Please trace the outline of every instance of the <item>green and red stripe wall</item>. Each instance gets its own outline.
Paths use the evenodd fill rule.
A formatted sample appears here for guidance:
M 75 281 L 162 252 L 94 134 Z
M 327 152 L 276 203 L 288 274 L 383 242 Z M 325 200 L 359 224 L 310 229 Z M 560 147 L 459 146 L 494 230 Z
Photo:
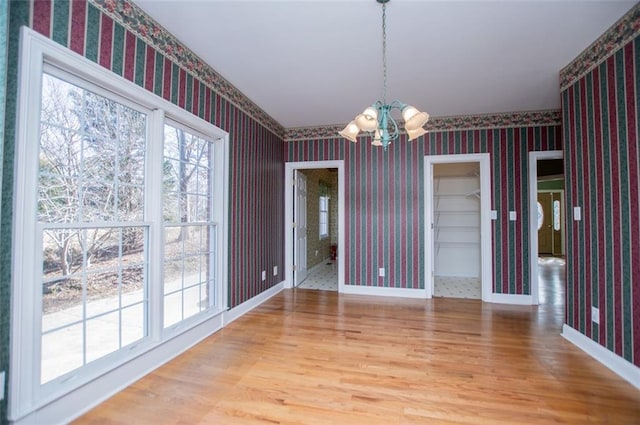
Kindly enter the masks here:
M 386 151 L 370 145 L 370 139 L 361 136 L 358 143 L 350 143 L 341 138 L 321 138 L 287 142 L 287 161 L 345 160 L 345 204 L 346 227 L 345 284 L 354 285 L 423 289 L 425 248 L 424 243 L 424 159 L 425 155 L 489 153 L 491 157 L 492 188 L 490 196 L 493 209 L 498 211 L 498 220 L 493 221 L 493 247 L 494 293 L 530 295 L 529 278 L 528 164 L 528 151 L 561 150 L 560 125 L 530 125 L 509 128 L 433 131 L 413 142 L 407 142 L 404 135 Z M 519 220 L 508 221 L 508 211 L 517 211 Z M 377 269 L 382 267 L 386 268 L 386 277 L 378 277 Z M 507 116 L 515 123 L 520 117 Z M 486 119 L 488 123 L 496 120 Z
M 10 2 L 11 59 L 17 61 L 17 39 L 19 27 L 25 25 L 83 56 L 228 132 L 230 140 L 230 208 L 228 214 L 230 224 L 229 241 L 229 306 L 233 307 L 257 295 L 283 280 L 282 274 L 275 277 L 268 273 L 266 282 L 261 280 L 261 270 L 270 270 L 277 264 L 282 271 L 284 262 L 283 223 L 279 218 L 283 216 L 283 130 L 240 93 L 133 5 L 127 2 L 71 0 L 40 0 L 33 2 Z
M 581 207 L 582 219 L 576 222 L 568 213 L 567 230 L 567 324 L 633 364 L 640 366 L 640 158 L 638 110 L 640 106 L 640 37 L 636 34 L 640 25 L 640 12 L 637 6 L 628 23 L 636 35 L 602 61 L 573 64 L 573 73 L 579 78 L 565 79 L 561 96 L 565 161 L 567 207 Z M 599 307 L 599 325 L 592 321 L 591 306 Z M 598 49 L 601 45 L 597 44 L 590 49 Z

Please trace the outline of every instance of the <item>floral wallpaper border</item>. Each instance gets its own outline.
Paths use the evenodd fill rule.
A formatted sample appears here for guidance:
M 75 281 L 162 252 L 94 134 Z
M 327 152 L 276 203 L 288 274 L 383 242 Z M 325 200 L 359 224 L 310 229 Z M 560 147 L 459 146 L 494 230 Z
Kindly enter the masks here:
M 106 14 L 152 46 L 213 90 L 262 124 L 276 135 L 282 138 L 284 134 L 284 128 L 278 122 L 259 107 L 228 81 L 221 76 L 209 65 L 183 44 L 136 5 L 126 0 L 89 0 Z
M 560 110 L 546 110 L 544 111 L 536 111 L 492 114 L 440 117 L 433 117 L 424 128 L 428 131 L 435 132 L 461 130 L 492 129 L 517 127 L 558 125 L 562 122 Z M 286 129 L 284 138 L 286 142 L 314 139 L 339 138 L 338 132 L 343 129 L 345 125 L 329 125 L 331 126 L 294 128 Z
M 151 45 L 190 74 L 199 79 L 218 94 L 231 102 L 285 141 L 292 141 L 335 137 L 345 124 L 315 127 L 286 129 L 234 86 L 131 1 L 127 0 L 89 0 L 105 13 Z M 447 131 L 469 129 L 502 128 L 535 125 L 558 125 L 561 121 L 560 111 L 556 110 L 444 117 L 434 117 L 426 127 L 427 131 Z M 564 86 L 579 77 L 578 73 L 586 72 L 585 67 L 592 67 L 613 51 L 627 39 L 636 34 L 640 29 L 640 4 L 638 4 L 586 51 L 561 71 L 561 81 Z
M 560 71 L 560 85 L 562 91 L 589 72 L 621 47 L 626 44 L 633 38 L 640 34 L 640 3 L 639 2 L 595 41 L 571 62 Z

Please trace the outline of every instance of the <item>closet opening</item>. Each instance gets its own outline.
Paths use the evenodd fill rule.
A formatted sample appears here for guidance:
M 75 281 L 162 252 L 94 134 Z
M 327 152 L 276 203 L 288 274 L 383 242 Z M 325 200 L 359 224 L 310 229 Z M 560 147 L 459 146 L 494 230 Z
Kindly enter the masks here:
M 427 297 L 446 297 L 480 299 L 488 301 L 491 293 L 491 253 L 489 171 L 489 154 L 471 154 L 467 155 L 425 156 L 426 218 L 426 282 Z

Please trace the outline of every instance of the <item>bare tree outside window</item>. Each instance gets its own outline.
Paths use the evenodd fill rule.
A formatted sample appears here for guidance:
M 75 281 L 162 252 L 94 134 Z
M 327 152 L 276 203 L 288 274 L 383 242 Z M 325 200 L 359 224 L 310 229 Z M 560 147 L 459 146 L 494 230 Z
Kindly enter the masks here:
M 146 114 L 123 104 L 45 73 L 43 77 L 40 127 L 37 220 L 42 227 L 42 296 L 41 383 L 45 383 L 146 336 L 145 321 L 147 294 L 144 284 L 147 264 L 145 242 L 148 234 L 144 225 L 145 161 L 147 122 Z M 70 334 L 74 334 L 73 345 L 59 345 Z

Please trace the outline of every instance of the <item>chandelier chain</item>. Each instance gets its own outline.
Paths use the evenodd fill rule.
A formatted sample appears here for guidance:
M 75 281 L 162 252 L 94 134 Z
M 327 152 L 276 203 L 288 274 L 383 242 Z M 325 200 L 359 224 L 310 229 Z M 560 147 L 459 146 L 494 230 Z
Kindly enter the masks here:
M 383 86 L 382 101 L 386 106 L 387 81 L 387 68 L 386 45 L 386 3 L 382 3 L 382 34 L 383 38 L 382 43 L 382 50 L 383 72 Z
M 391 143 L 399 138 L 400 133 L 396 119 L 390 114 L 394 110 L 400 111 L 403 119 L 408 141 L 414 140 L 428 132 L 423 127 L 430 117 L 427 113 L 419 111 L 414 107 L 397 100 L 387 103 L 387 79 L 388 75 L 387 50 L 386 4 L 391 0 L 376 0 L 382 7 L 382 54 L 383 76 L 382 99 L 376 101 L 368 107 L 345 127 L 339 134 L 352 142 L 357 143 L 359 131 L 372 132 L 371 144 L 375 146 L 382 146 L 385 151 Z

